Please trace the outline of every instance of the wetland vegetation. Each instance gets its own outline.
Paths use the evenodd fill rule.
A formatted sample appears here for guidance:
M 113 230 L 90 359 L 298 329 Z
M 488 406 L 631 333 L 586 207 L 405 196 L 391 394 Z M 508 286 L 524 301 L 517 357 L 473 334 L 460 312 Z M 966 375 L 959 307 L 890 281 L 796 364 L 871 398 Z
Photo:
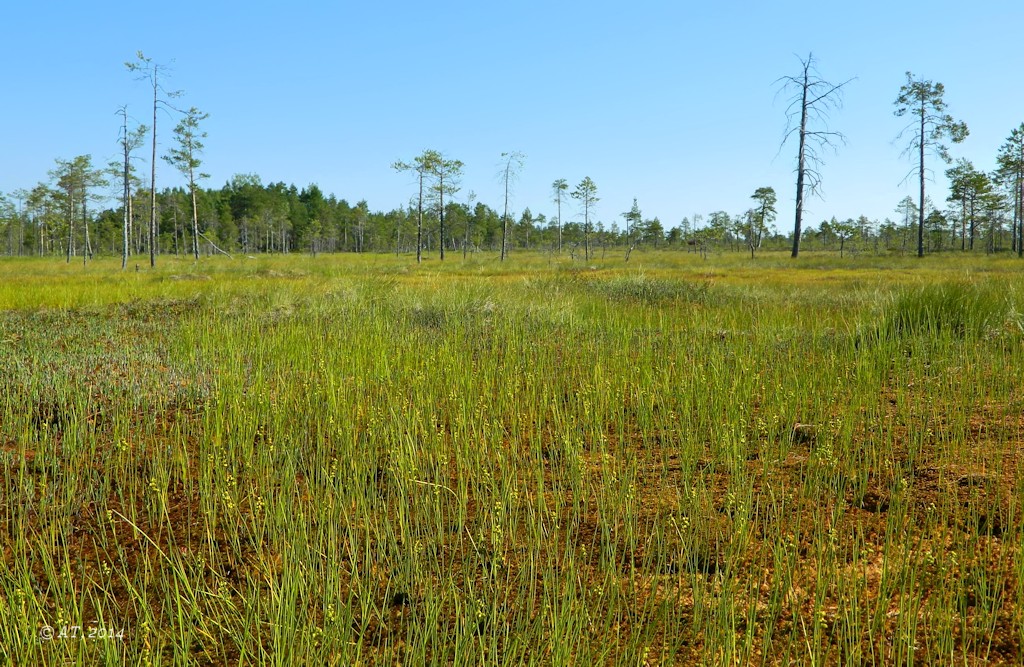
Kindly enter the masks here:
M 1019 263 L 1011 257 L 846 258 L 806 251 L 797 264 L 780 254 L 709 256 L 652 250 L 585 263 L 535 252 L 501 264 L 491 253 L 442 263 L 381 255 L 166 259 L 151 271 L 121 272 L 119 259 L 99 258 L 83 267 L 33 257 L 0 263 L 0 653 L 7 664 L 369 664 L 550 665 L 1020 664 L 1024 657 L 1024 294 Z M 74 627 L 123 631 L 112 639 L 43 638 L 41 631 Z

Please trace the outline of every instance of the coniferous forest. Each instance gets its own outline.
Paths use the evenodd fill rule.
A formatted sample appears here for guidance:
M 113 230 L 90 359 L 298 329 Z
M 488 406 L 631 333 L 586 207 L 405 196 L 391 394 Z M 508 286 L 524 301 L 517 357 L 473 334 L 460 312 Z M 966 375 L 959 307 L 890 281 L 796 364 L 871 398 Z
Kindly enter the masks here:
M 897 139 L 911 168 L 906 180 L 920 184 L 919 193 L 893 203 L 892 215 L 880 220 L 864 216 L 805 220 L 804 201 L 817 195 L 827 174 L 823 155 L 839 150 L 846 137 L 832 126 L 852 79 L 835 84 L 821 77 L 813 54 L 801 59 L 797 74 L 780 78 L 777 92 L 789 99 L 782 149 L 795 153 L 794 183 L 767 185 L 753 192 L 744 211 L 715 210 L 671 222 L 642 214 L 642 202 L 605 202 L 604 210 L 625 210 L 602 218 L 592 216 L 600 186 L 586 176 L 576 185 L 554 173 L 549 200 L 520 203 L 520 213 L 510 209 L 507 186 L 528 166 L 522 153 L 501 153 L 505 201 L 479 202 L 462 181 L 463 162 L 436 150 L 426 150 L 410 162 L 393 162 L 392 169 L 412 177 L 408 200 L 387 211 L 372 211 L 356 192 L 346 198 L 324 192 L 317 184 L 264 183 L 259 175 L 241 171 L 218 189 L 202 183 L 209 177 L 201 172 L 207 136 L 202 124 L 209 116 L 193 106 L 186 110 L 174 106 L 182 92 L 166 93 L 160 84 L 160 66 L 140 53 L 125 67 L 153 87 L 153 125 L 131 124 L 125 106 L 120 109 L 120 159 L 97 165 L 90 154 L 57 159 L 47 178 L 33 187 L 0 194 L 0 252 L 13 256 L 54 256 L 87 260 L 97 255 L 131 256 L 173 254 L 390 252 L 397 253 L 501 251 L 502 260 L 511 249 L 563 250 L 589 257 L 592 247 L 707 248 L 755 252 L 761 249 L 812 249 L 875 254 L 920 254 L 954 250 L 992 253 L 1010 251 L 1024 257 L 1024 123 L 1009 131 L 996 155 L 980 156 L 992 169 L 979 169 L 969 158 L 951 156 L 950 145 L 963 143 L 970 133 L 968 124 L 947 113 L 944 85 L 909 73 L 894 102 L 893 114 L 908 121 Z M 165 153 L 157 154 L 156 122 L 168 113 L 176 120 Z M 796 224 L 777 219 L 776 201 L 796 189 Z M 935 173 L 943 172 L 949 185 L 940 192 L 933 182 Z M 154 160 L 171 167 L 158 183 Z M 380 178 L 398 178 L 383 165 Z

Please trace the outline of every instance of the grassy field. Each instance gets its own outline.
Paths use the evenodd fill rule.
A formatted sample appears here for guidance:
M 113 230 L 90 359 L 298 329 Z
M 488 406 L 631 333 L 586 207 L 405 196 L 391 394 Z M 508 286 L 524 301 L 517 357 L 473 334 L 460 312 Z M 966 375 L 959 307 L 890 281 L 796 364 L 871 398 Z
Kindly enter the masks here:
M 162 260 L 157 269 L 121 272 L 115 260 L 70 266 L 56 260 L 4 260 L 0 265 L 0 654 L 5 664 L 546 665 L 965 665 L 1024 664 L 1024 263 L 1010 258 L 939 256 L 925 259 L 806 257 L 634 253 L 627 266 L 618 252 L 585 264 L 541 254 L 415 262 L 408 257 L 364 256 Z

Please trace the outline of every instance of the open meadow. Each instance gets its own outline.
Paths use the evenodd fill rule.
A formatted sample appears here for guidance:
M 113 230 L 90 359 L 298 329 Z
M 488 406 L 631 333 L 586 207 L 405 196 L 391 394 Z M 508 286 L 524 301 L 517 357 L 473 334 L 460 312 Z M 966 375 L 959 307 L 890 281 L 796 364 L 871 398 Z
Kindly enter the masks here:
M 1024 263 L 1011 257 L 939 255 L 926 258 L 803 256 L 647 252 L 609 253 L 586 264 L 546 254 L 430 258 L 418 267 L 411 256 L 343 255 L 159 260 L 157 269 L 120 272 L 120 259 L 68 265 L 52 258 L 0 261 L 0 658 L 6 664 L 267 665 L 965 665 L 1024 664 Z

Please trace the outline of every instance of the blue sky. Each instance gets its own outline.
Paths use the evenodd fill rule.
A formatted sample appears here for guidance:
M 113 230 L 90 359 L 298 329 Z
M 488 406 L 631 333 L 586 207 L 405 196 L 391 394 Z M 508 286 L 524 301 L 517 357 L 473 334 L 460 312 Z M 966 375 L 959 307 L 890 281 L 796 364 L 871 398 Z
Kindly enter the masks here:
M 390 164 L 432 147 L 466 163 L 459 200 L 475 191 L 478 200 L 501 207 L 500 153 L 519 150 L 528 156 L 512 200 L 513 211 L 553 214 L 549 185 L 560 177 L 573 185 L 589 175 L 598 186 L 597 218 L 610 225 L 637 200 L 645 217 L 659 217 L 667 229 L 693 213 L 744 212 L 756 187 L 773 186 L 779 194 L 779 228 L 793 225 L 795 144 L 778 150 L 785 126 L 786 99 L 776 96 L 778 77 L 799 72 L 798 57 L 813 52 L 823 77 L 837 83 L 855 76 L 830 124 L 849 140 L 822 168 L 824 198 L 809 201 L 807 219 L 892 216 L 899 199 L 916 191 L 913 181 L 901 183 L 912 167 L 895 138 L 906 121 L 893 116 L 894 102 L 907 71 L 945 84 L 949 113 L 967 123 L 972 135 L 952 152 L 989 171 L 999 146 L 1024 119 L 1023 3 L 1003 0 L 980 3 L 926 2 L 576 2 L 216 2 L 201 3 L 8 3 L 0 49 L 5 92 L 0 112 L 0 193 L 46 181 L 55 159 L 90 153 L 98 164 L 116 158 L 120 105 L 148 124 L 150 90 L 123 68 L 138 50 L 173 69 L 166 87 L 185 91 L 179 103 L 209 112 L 204 170 L 212 175 L 206 185 L 219 187 L 237 173 L 257 173 L 264 182 L 312 183 L 353 203 L 365 198 L 373 211 L 405 206 L 415 189 L 409 177 L 392 171 Z M 157 187 L 181 184 L 181 177 L 160 161 Z M 930 188 L 937 201 L 945 202 L 944 165 L 934 163 L 938 176 Z M 163 116 L 160 152 L 167 150 L 174 119 Z

